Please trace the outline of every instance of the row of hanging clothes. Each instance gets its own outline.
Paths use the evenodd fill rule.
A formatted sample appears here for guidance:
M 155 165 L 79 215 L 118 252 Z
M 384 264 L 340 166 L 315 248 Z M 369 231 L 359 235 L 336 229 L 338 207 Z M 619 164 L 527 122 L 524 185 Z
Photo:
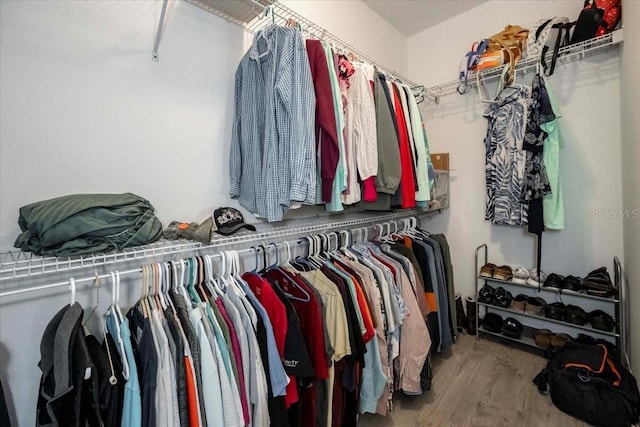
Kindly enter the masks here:
M 280 258 L 278 243 L 251 249 L 255 254 L 254 270 L 242 273 L 238 251 L 221 252 L 221 269 L 215 274 L 213 256 L 206 255 L 175 262 L 159 263 L 142 267 L 141 298 L 126 312 L 119 305 L 120 273 L 111 273 L 112 299 L 104 318 L 74 302 L 58 312 L 45 329 L 41 344 L 41 382 L 37 410 L 37 425 L 94 426 L 355 426 L 360 413 L 385 414 L 393 408 L 392 393 L 400 391 L 409 395 L 418 395 L 432 386 L 431 354 L 452 346 L 455 330 L 453 277 L 448 245 L 443 235 L 432 235 L 406 222 L 404 231 L 379 228 L 379 237 L 369 241 L 365 228 L 355 237 L 352 231 L 309 237 L 294 243 L 294 251 L 305 249 L 305 255 L 292 258 L 289 241 L 280 244 L 287 255 Z M 87 318 L 101 319 L 99 328 L 87 328 Z M 266 259 L 274 246 L 275 263 Z
M 305 205 L 323 204 L 328 212 L 341 212 L 347 204 L 371 210 L 387 210 L 393 207 L 403 208 L 428 207 L 434 182 L 434 175 L 424 123 L 411 87 L 386 75 L 374 66 L 348 57 L 332 45 L 307 34 L 296 24 L 292 27 L 272 24 L 256 32 L 252 45 L 241 60 L 235 75 L 235 107 L 230 157 L 230 195 L 255 216 L 278 222 L 288 210 Z

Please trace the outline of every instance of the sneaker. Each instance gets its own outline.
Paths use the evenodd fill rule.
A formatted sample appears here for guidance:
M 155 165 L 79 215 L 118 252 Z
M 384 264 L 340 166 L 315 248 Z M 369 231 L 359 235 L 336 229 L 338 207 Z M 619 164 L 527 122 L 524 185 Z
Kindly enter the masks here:
M 546 287 L 560 288 L 561 281 L 563 280 L 563 276 L 559 275 L 555 273 L 550 273 L 552 274 L 549 274 L 544 282 L 543 286 Z
M 525 305 L 527 298 L 527 296 L 523 294 L 519 294 L 511 300 L 511 304 L 510 308 L 515 311 L 524 312 L 525 310 Z
M 537 346 L 545 349 L 551 345 L 551 340 L 552 332 L 547 329 L 537 329 L 539 330 L 534 330 L 533 335 Z
M 608 314 L 601 310 L 596 310 L 589 313 L 589 320 L 591 324 L 592 328 L 608 332 L 612 332 L 614 327 L 614 322 L 612 317 Z
M 529 278 L 528 278 L 526 283 L 532 286 L 538 286 L 545 282 L 546 278 L 546 274 L 542 271 L 538 274 L 537 268 L 533 268 L 530 272 Z
M 524 311 L 528 314 L 539 316 L 541 316 L 544 309 L 547 304 L 545 300 L 540 297 L 529 297 L 526 301 Z
M 494 288 L 488 285 L 484 285 L 479 291 L 478 301 L 482 303 L 491 304 L 493 304 L 495 292 Z
M 562 321 L 564 318 L 566 310 L 566 305 L 561 302 L 556 302 L 547 305 L 544 310 L 545 314 L 545 317 L 556 320 Z
M 511 317 L 507 317 L 503 323 L 502 330 L 502 334 L 515 339 L 519 339 L 523 330 L 523 325 L 516 319 Z
M 503 318 L 499 315 L 495 313 L 490 312 L 485 315 L 482 323 L 483 327 L 488 331 L 496 333 L 501 333 L 502 328 L 503 324 Z
M 582 326 L 587 322 L 588 316 L 586 312 L 580 307 L 572 305 L 567 305 L 565 310 L 564 317 L 564 322 L 570 323 Z
M 521 266 L 516 266 L 513 270 L 513 276 L 512 280 L 514 283 L 525 284 L 526 284 L 527 280 L 529 277 L 529 271 L 525 268 Z
M 614 293 L 614 289 L 608 272 L 607 271 L 606 267 L 602 267 L 590 272 L 584 279 L 584 286 L 590 295 L 606 297 Z
M 563 347 L 567 344 L 573 342 L 573 338 L 569 335 L 567 334 L 562 333 L 558 334 L 552 334 L 551 337 L 551 346 L 557 348 L 559 348 Z
M 493 278 L 494 270 L 496 268 L 496 264 L 488 263 L 481 267 L 480 272 L 480 276 L 483 277 L 489 278 Z
M 511 267 L 507 265 L 503 265 L 503 266 L 496 267 L 494 268 L 493 277 L 495 279 L 506 281 L 511 280 L 512 276 L 512 271 Z
M 576 277 L 571 275 L 564 277 L 560 283 L 560 288 L 574 291 L 579 292 L 582 288 L 582 279 Z
M 503 288 L 499 286 L 495 291 L 493 301 L 493 305 L 500 306 L 498 307 L 508 308 L 511 304 L 513 297 L 511 293 Z

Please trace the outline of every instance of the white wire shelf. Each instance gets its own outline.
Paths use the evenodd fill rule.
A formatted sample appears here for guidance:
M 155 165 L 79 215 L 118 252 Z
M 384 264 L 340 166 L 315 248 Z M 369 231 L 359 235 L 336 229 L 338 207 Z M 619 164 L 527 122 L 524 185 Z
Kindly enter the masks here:
M 226 0 L 185 0 L 188 2 L 220 17 L 231 23 L 244 27 L 262 13 L 265 7 L 273 4 L 273 0 L 236 0 L 232 1 Z
M 559 50 L 556 65 L 564 64 L 584 59 L 591 56 L 613 49 L 621 44 L 624 40 L 623 29 L 619 29 L 608 34 L 568 46 L 563 47 Z M 427 88 L 427 91 L 437 98 L 454 94 L 458 94 L 457 89 L 460 84 L 458 80 L 453 80 L 446 83 Z M 538 57 L 521 60 L 516 67 L 516 73 L 523 74 L 536 68 L 541 59 Z M 479 76 L 482 81 L 485 82 L 498 78 L 501 74 L 503 66 L 481 71 Z M 476 86 L 476 73 L 470 71 L 468 80 L 468 84 L 471 88 Z M 545 61 L 550 64 L 553 53 L 552 50 L 545 55 Z
M 142 265 L 159 258 L 184 257 L 210 252 L 233 245 L 255 242 L 272 242 L 283 237 L 295 237 L 317 233 L 322 233 L 337 229 L 346 229 L 386 222 L 413 216 L 418 217 L 429 213 L 428 211 L 412 210 L 405 210 L 382 215 L 366 213 L 343 214 L 350 218 L 334 222 L 326 216 L 324 221 L 318 221 L 299 223 L 295 220 L 281 226 L 239 234 L 234 236 L 216 238 L 209 244 L 186 240 L 161 240 L 148 245 L 129 248 L 122 251 L 71 257 L 38 256 L 29 252 L 11 251 L 0 253 L 0 283 L 6 283 L 18 279 L 79 270 L 89 270 L 111 265 L 125 264 L 134 261 Z
M 419 86 L 417 83 L 359 49 L 351 45 L 310 20 L 277 1 L 265 0 L 236 0 L 232 1 L 216 0 L 184 0 L 191 4 L 216 15 L 229 22 L 240 26 L 246 31 L 253 34 L 273 23 L 277 25 L 285 25 L 289 19 L 299 24 L 304 34 L 312 38 L 320 39 L 333 45 L 339 53 L 353 54 L 357 60 L 362 60 L 373 65 L 390 77 L 414 87 Z M 436 101 L 435 97 L 431 97 L 427 92 L 423 95 Z

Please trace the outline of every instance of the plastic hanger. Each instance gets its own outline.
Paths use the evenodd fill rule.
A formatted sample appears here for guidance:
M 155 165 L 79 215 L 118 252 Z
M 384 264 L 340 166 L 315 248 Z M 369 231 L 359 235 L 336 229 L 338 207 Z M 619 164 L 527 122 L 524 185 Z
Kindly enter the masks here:
M 258 256 L 258 250 L 256 247 L 252 246 L 251 248 L 254 252 L 254 257 L 255 265 L 254 269 L 249 272 L 251 273 L 257 273 L 258 269 L 258 263 L 259 265 Z
M 96 271 L 96 275 L 94 281 L 94 286 L 93 286 L 96 290 L 96 301 L 88 315 L 83 316 L 84 318 L 82 324 L 84 328 L 87 335 L 91 334 L 95 336 L 99 336 L 101 334 L 95 333 L 90 328 L 92 325 L 89 324 L 90 321 L 97 312 L 100 304 L 100 291 L 101 285 L 99 276 Z M 102 323 L 100 320 L 98 323 Z M 102 332 L 102 326 L 100 332 Z
M 121 358 L 123 369 L 122 373 L 125 380 L 128 380 L 130 372 L 130 368 L 127 359 L 123 340 L 121 334 L 120 324 L 123 320 L 122 314 L 118 305 L 119 301 L 120 276 L 119 272 L 110 272 L 112 287 L 112 302 L 107 312 L 106 316 L 111 316 L 115 318 L 116 337 L 112 337 L 117 345 Z
M 176 279 L 174 273 L 172 266 L 168 263 L 162 263 L 161 265 L 164 271 L 164 276 L 166 279 L 163 287 L 162 292 L 168 305 L 172 309 L 172 313 L 177 313 L 172 299 L 171 298 L 169 293 Z
M 113 360 L 110 347 L 107 344 L 106 326 L 102 320 L 98 320 L 98 325 L 99 331 L 92 331 L 88 328 L 87 324 L 98 310 L 100 302 L 100 291 L 101 285 L 99 276 L 96 272 L 96 277 L 94 283 L 94 287 L 96 290 L 96 304 L 90 313 L 82 323 L 86 335 L 92 334 L 95 337 L 102 337 L 106 350 L 110 368 L 110 372 L 109 381 L 111 385 L 116 385 L 118 381 L 115 375 Z M 91 369 L 88 368 L 85 372 L 85 379 L 91 378 Z M 75 293 L 75 283 L 74 279 L 71 279 L 72 283 L 72 293 Z M 115 336 L 114 341 L 115 343 Z
M 207 254 L 203 257 L 204 265 L 204 280 L 203 287 L 209 294 L 204 302 L 208 302 L 210 305 L 218 296 L 218 291 L 214 285 L 216 283 L 213 274 L 213 261 L 211 256 Z
M 297 257 L 294 259 L 290 260 L 289 265 L 299 271 L 309 271 L 311 268 L 308 264 L 304 259 L 304 257 L 300 256 L 301 257 Z M 297 241 L 298 246 L 299 245 L 303 245 L 306 241 L 308 248 L 309 242 L 306 238 L 302 238 Z
M 266 270 L 267 266 L 267 258 L 265 245 L 262 245 L 262 244 L 257 247 L 262 250 L 262 267 L 260 270 L 260 272 Z
M 115 324 L 118 335 L 120 335 L 120 327 L 119 325 L 122 319 L 121 319 L 120 315 L 115 308 L 117 304 L 118 300 L 118 294 L 116 276 L 115 272 L 110 272 L 111 281 L 112 289 L 112 299 L 111 304 L 107 310 L 106 316 L 112 315 L 116 320 Z
M 205 290 L 205 285 L 208 280 L 206 262 L 205 260 L 206 254 L 205 257 L 201 256 L 196 257 L 195 259 L 197 271 L 197 290 L 202 302 L 208 302 L 210 294 L 207 293 L 208 288 Z
M 146 297 L 148 289 L 148 277 L 149 273 L 148 268 L 145 264 L 141 267 L 142 269 L 143 276 L 141 290 L 140 306 L 142 309 L 143 317 L 148 318 L 149 316 L 149 309 Z
M 75 304 L 76 300 L 76 284 L 74 279 L 72 278 L 69 279 L 70 283 L 71 300 L 70 305 L 71 305 Z
M 156 304 L 154 298 L 154 273 L 152 265 L 147 265 L 148 273 L 148 278 L 146 300 L 150 310 L 150 314 L 157 309 Z
M 148 298 L 151 308 L 152 306 L 152 311 L 158 311 L 160 306 L 159 302 L 157 298 L 157 285 L 158 287 L 157 280 L 158 278 L 156 269 L 154 264 L 149 265 L 150 274 L 150 278 Z
M 234 250 L 227 252 L 227 255 L 230 259 L 230 282 L 232 291 L 236 292 L 237 295 L 242 296 L 246 296 L 246 294 L 240 283 L 240 260 L 238 252 Z
M 192 303 L 198 304 L 202 302 L 200 298 L 194 288 L 194 286 L 196 279 L 196 275 L 194 269 L 195 260 L 192 258 L 186 259 L 186 274 L 187 272 L 186 284 L 185 282 L 187 292 Z
M 182 296 L 187 303 L 190 299 L 189 296 L 184 285 L 185 268 L 185 264 L 184 260 L 180 260 L 176 262 L 171 261 L 171 266 L 175 276 L 174 284 L 173 288 L 173 292 L 178 294 Z
M 268 270 L 272 268 L 276 268 L 279 264 L 279 251 L 278 246 L 276 243 L 272 243 L 268 245 L 268 247 L 272 246 L 274 247 L 275 255 L 275 260 L 274 264 L 270 265 L 267 269 Z
M 310 237 L 313 242 L 313 253 L 309 258 L 316 266 L 316 268 L 320 268 L 323 264 L 323 260 L 321 260 L 319 256 L 321 249 L 321 243 L 320 238 L 318 235 L 314 235 Z
M 155 266 L 158 276 L 158 283 L 157 296 L 161 306 L 163 315 L 168 306 L 165 297 L 164 288 L 165 282 L 169 279 L 165 274 L 164 268 L 162 264 L 158 263 Z
M 289 243 L 285 241 L 283 244 L 285 244 L 287 249 L 287 259 L 281 266 L 279 256 L 276 249 L 277 260 L 275 265 L 269 268 L 269 270 L 273 268 L 285 277 L 291 286 L 303 295 L 299 296 L 289 293 L 288 290 L 281 287 L 276 283 L 278 287 L 284 294 L 287 298 L 298 301 L 305 302 L 310 302 L 310 296 L 305 289 L 299 286 L 286 267 L 290 265 L 291 256 L 290 247 Z

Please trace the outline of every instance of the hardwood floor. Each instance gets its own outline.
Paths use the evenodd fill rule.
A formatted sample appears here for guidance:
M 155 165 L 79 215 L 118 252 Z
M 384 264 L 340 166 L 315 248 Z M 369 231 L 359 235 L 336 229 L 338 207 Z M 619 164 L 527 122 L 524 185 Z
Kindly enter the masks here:
M 549 396 L 540 395 L 532 381 L 535 376 L 546 364 L 546 359 L 519 346 L 506 345 L 484 336 L 476 343 L 475 336 L 461 335 L 458 341 L 448 353 L 438 355 L 433 359 L 434 377 L 432 388 L 421 396 L 406 396 L 399 392 L 394 395 L 394 411 L 385 417 L 368 414 L 362 415 L 358 423 L 358 427 L 377 426 L 400 426 L 404 427 L 435 426 L 442 427 L 446 426 L 537 427 L 571 427 L 588 425 L 562 412 L 553 405 Z

